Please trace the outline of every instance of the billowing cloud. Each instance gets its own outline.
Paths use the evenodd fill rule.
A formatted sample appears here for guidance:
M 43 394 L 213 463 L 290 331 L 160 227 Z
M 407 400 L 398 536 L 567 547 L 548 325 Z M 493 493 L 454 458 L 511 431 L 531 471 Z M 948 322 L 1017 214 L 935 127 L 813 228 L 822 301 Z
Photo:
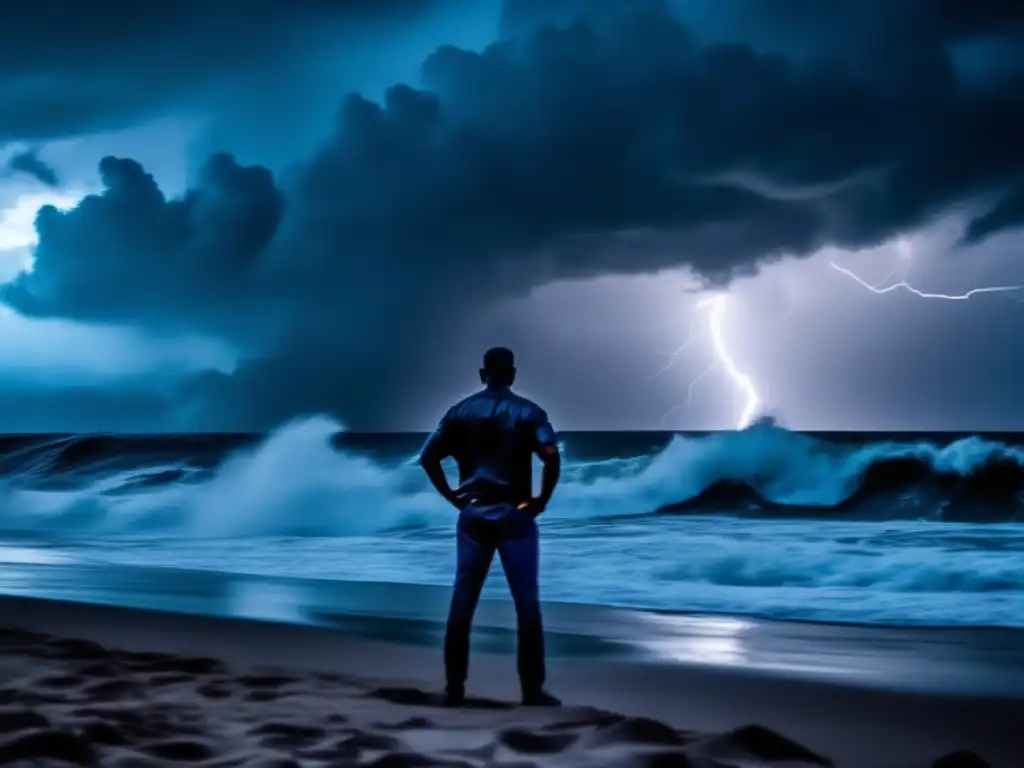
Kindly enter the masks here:
M 33 271 L 23 273 L 3 289 L 8 304 L 25 315 L 60 316 L 95 322 L 133 322 L 163 329 L 223 327 L 238 309 L 233 299 L 257 302 L 260 297 L 249 279 L 276 230 L 283 211 L 283 200 L 269 171 L 258 167 L 241 167 L 227 155 L 213 155 L 194 186 L 181 200 L 167 200 L 153 179 L 136 161 L 107 157 L 99 165 L 104 192 L 87 196 L 74 208 L 65 212 L 51 205 L 40 208 L 35 224 L 39 239 Z
M 143 3 L 97 0 L 69 3 L 56 0 L 23 4 L 5 19 L 0 32 L 0 139 L 41 139 L 124 126 L 171 109 L 188 110 L 212 106 L 240 81 L 272 77 L 304 55 L 332 46 L 351 45 L 360 35 L 417 18 L 439 4 L 441 0 L 314 0 L 222 2 L 199 0 L 155 0 Z
M 29 150 L 17 153 L 11 156 L 7 163 L 8 172 L 28 175 L 45 185 L 51 187 L 59 186 L 60 181 L 56 171 L 38 156 L 37 152 Z
M 232 376 L 212 375 L 197 382 L 192 395 L 211 404 L 204 418 L 257 428 L 299 411 L 336 410 L 356 426 L 394 426 L 397 398 L 409 403 L 409 381 L 427 390 L 453 354 L 447 341 L 488 302 L 559 278 L 645 272 L 686 265 L 709 281 L 726 281 L 782 254 L 805 255 L 826 244 L 860 248 L 921 225 L 950 208 L 1005 194 L 1024 177 L 1024 85 L 995 91 L 976 87 L 958 74 L 953 43 L 983 33 L 1015 34 L 1013 8 L 992 3 L 990 21 L 962 20 L 957 2 L 907 4 L 914 12 L 861 14 L 849 30 L 862 36 L 834 55 L 759 49 L 754 44 L 706 42 L 663 3 L 650 2 L 627 14 L 607 2 L 592 16 L 530 30 L 534 21 L 507 22 L 508 37 L 479 53 L 444 46 L 423 63 L 424 91 L 399 84 L 380 103 L 356 95 L 344 100 L 333 136 L 314 156 L 276 184 L 269 172 L 218 155 L 184 200 L 167 200 L 141 167 L 129 160 L 104 160 L 104 194 L 88 198 L 73 212 L 41 211 L 36 268 L 7 288 L 6 301 L 23 313 L 108 322 L 133 321 L 212 332 L 249 343 L 251 358 Z M 831 4 L 791 3 L 794 14 L 850 14 Z M 997 209 L 982 215 L 988 235 L 1016 221 Z M 877 67 L 879 47 L 889 46 L 883 68 Z M 921 34 L 907 34 L 907 18 L 912 18 Z
M 964 235 L 964 240 L 968 243 L 977 243 L 1002 230 L 1024 226 L 1024 182 L 1019 187 L 1009 192 L 1004 196 L 990 209 L 985 213 L 973 219 L 968 226 Z

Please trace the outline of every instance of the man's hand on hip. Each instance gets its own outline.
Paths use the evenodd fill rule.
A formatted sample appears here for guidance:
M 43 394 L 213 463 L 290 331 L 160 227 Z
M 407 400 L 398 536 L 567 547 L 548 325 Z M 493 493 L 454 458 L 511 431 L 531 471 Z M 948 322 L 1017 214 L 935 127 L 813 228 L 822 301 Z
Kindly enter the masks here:
M 547 505 L 536 498 L 532 498 L 517 505 L 517 511 L 521 512 L 535 518 L 544 512 Z
M 454 492 L 445 499 L 460 512 L 464 510 L 470 504 L 470 500 L 464 495 L 459 494 L 458 492 Z

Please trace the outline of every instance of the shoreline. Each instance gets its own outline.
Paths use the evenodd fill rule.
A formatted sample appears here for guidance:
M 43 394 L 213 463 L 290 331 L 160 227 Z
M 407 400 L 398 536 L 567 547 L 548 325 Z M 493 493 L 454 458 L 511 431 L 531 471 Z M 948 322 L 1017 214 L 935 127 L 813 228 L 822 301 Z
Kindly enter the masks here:
M 1019 635 L 1024 641 L 1024 620 L 1018 625 L 896 622 L 860 622 L 850 620 L 776 616 L 770 613 L 672 609 L 654 606 L 561 600 L 554 601 L 544 600 L 544 604 L 558 606 L 558 610 L 579 611 L 603 611 L 642 614 L 684 619 L 737 619 L 765 625 L 798 626 L 874 631 L 937 632 L 955 634 L 993 633 Z M 316 587 L 330 584 L 341 590 L 398 590 L 440 592 L 449 590 L 448 584 L 324 578 L 320 579 L 303 576 L 274 575 L 243 570 L 222 570 L 211 568 L 189 568 L 163 565 L 151 566 L 65 561 L 58 558 L 51 562 L 2 561 L 4 569 L 71 570 L 85 574 L 89 572 L 162 575 L 187 578 L 202 577 L 227 581 L 246 581 Z M 483 597 L 480 604 L 506 601 Z
M 739 667 L 705 666 L 639 659 L 575 657 L 551 658 L 551 686 L 571 707 L 542 716 L 517 709 L 490 709 L 489 739 L 500 741 L 500 730 L 535 716 L 527 730 L 536 735 L 554 722 L 579 717 L 591 724 L 578 727 L 590 734 L 596 710 L 652 719 L 676 729 L 701 733 L 688 745 L 674 744 L 675 754 L 696 754 L 709 748 L 736 749 L 735 729 L 754 724 L 791 739 L 817 754 L 831 758 L 839 768 L 929 768 L 938 757 L 961 749 L 977 752 L 995 768 L 1015 768 L 1024 749 L 1019 723 L 1024 722 L 1024 689 L 1018 697 L 915 692 L 866 688 L 781 675 L 761 675 Z M 438 743 L 455 743 L 445 729 L 463 733 L 459 718 L 430 705 L 441 686 L 440 654 L 435 647 L 353 637 L 330 627 L 302 626 L 251 619 L 193 616 L 118 607 L 65 603 L 33 598 L 0 597 L 0 625 L 10 630 L 86 640 L 106 648 L 220 659 L 238 669 L 270 666 L 304 678 L 314 672 L 357 677 L 364 690 L 401 688 L 409 704 L 394 704 L 409 717 L 427 717 L 439 725 Z M 474 652 L 468 692 L 494 703 L 515 701 L 514 661 L 504 654 Z M 323 712 L 330 699 L 303 688 L 304 712 Z M 619 761 L 655 749 L 650 745 L 613 745 Z M 196 688 L 211 681 L 179 680 L 195 699 Z M 2 655 L 3 666 L 21 665 L 8 648 Z M 533 765 L 546 765 L 557 756 L 533 756 Z M 201 706 L 202 695 L 188 706 Z
M 1024 692 L 1024 632 L 1018 629 L 889 627 L 836 623 L 766 620 L 730 614 L 673 613 L 577 604 L 544 602 L 544 616 L 552 658 L 580 657 L 653 661 L 663 663 L 740 669 L 747 673 L 804 678 L 861 687 L 992 696 Z M 450 590 L 443 587 L 372 582 L 348 582 L 260 576 L 155 567 L 41 565 L 7 564 L 0 575 L 0 594 L 191 615 L 263 620 L 303 626 L 322 626 L 365 639 L 435 646 L 441 642 Z M 477 615 L 475 647 L 498 654 L 514 652 L 514 614 L 508 599 L 482 599 Z

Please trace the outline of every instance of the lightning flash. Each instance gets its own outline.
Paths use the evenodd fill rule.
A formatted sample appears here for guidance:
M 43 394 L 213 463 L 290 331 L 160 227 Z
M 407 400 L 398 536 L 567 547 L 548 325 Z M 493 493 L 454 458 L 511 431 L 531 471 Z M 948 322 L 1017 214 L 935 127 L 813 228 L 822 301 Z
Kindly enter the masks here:
M 875 284 L 869 283 L 849 270 L 831 261 L 829 263 L 833 269 L 856 282 L 864 288 L 876 294 L 882 295 L 901 290 L 924 299 L 936 299 L 950 301 L 965 301 L 977 295 L 991 294 L 1014 294 L 1024 290 L 1024 285 L 1002 285 L 977 287 L 960 294 L 931 293 L 922 291 L 907 282 L 907 275 L 910 269 L 913 250 L 910 240 L 904 237 L 897 240 L 896 248 L 901 260 L 904 264 L 902 278 L 897 282 L 886 285 L 891 277 L 899 270 L 894 268 L 879 282 Z
M 741 414 L 734 427 L 742 431 L 752 423 L 762 402 L 753 380 L 737 366 L 724 339 L 723 327 L 730 298 L 725 294 L 715 294 L 698 301 L 693 310 L 707 310 L 707 328 L 713 352 L 713 360 L 709 367 L 690 382 L 685 401 L 664 415 L 662 422 L 679 409 L 689 407 L 696 386 L 713 372 L 721 368 L 731 380 L 735 388 L 745 399 Z M 966 301 L 975 296 L 987 294 L 1004 294 L 1011 298 L 1024 291 L 1024 285 L 1000 285 L 976 287 L 959 294 L 925 292 L 911 285 L 907 279 L 913 253 L 909 240 L 902 238 L 895 244 L 903 265 L 892 269 L 879 283 L 871 284 L 850 270 L 830 261 L 829 265 L 838 272 L 874 294 L 883 295 L 902 290 L 923 299 L 933 299 L 949 301 Z M 692 345 L 695 339 L 694 325 L 691 320 L 690 334 L 685 342 L 668 355 L 668 361 L 651 379 L 671 369 L 679 356 Z M 903 273 L 897 282 L 889 282 L 899 272 Z
M 976 295 L 998 293 L 1005 293 L 1016 292 L 1024 290 L 1024 285 L 1005 285 L 978 287 L 961 294 L 928 293 L 915 288 L 904 279 L 884 287 L 880 287 L 888 278 L 877 285 L 872 285 L 849 270 L 830 261 L 830 266 L 842 274 L 850 278 L 866 289 L 876 294 L 882 295 L 902 289 L 921 298 L 930 299 L 938 299 L 950 301 L 965 301 Z
M 698 302 L 697 308 L 709 307 L 709 327 L 711 339 L 717 362 L 722 366 L 737 388 L 745 396 L 746 401 L 736 427 L 739 431 L 746 428 L 753 420 L 760 403 L 760 398 L 750 377 L 738 369 L 729 352 L 723 337 L 723 324 L 725 312 L 728 305 L 728 297 L 723 294 L 718 294 Z
M 690 382 L 686 400 L 663 416 L 662 422 L 681 408 L 689 407 L 695 387 L 709 375 L 719 368 L 723 369 L 736 388 L 745 398 L 744 406 L 735 428 L 741 430 L 749 426 L 753 421 L 761 402 L 755 386 L 751 378 L 737 367 L 725 341 L 723 329 L 726 312 L 729 305 L 729 297 L 724 294 L 716 294 L 700 300 L 694 307 L 694 311 L 707 310 L 707 326 L 713 352 L 713 361 L 707 369 Z M 690 347 L 694 340 L 693 330 L 695 326 L 691 324 L 690 334 L 686 342 L 669 354 L 669 360 L 663 368 L 654 374 L 653 378 L 670 370 L 680 354 Z

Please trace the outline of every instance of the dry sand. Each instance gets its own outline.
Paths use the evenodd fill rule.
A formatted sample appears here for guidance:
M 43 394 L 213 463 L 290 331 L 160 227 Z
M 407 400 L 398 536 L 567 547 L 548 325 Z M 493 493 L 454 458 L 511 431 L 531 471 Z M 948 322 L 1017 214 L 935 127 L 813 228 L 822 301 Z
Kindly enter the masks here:
M 870 768 L 973 768 L 987 764 L 965 752 L 936 761 L 953 749 L 975 748 L 998 768 L 1024 767 L 1015 702 L 949 702 L 939 697 L 903 697 L 689 669 L 580 660 L 551 663 L 555 688 L 573 704 L 559 709 L 526 709 L 495 699 L 472 699 L 466 708 L 444 709 L 437 693 L 438 658 L 436 649 L 351 639 L 303 628 L 32 602 L 35 608 L 6 613 L 6 624 L 79 625 L 81 632 L 44 633 L 23 628 L 0 632 L 0 765 L 234 765 L 515 766 L 649 766 L 717 768 L 794 768 L 832 764 Z M 476 690 L 509 692 L 511 658 L 477 655 L 472 672 Z M 778 723 L 791 724 L 814 745 L 797 744 Z M 700 732 L 683 728 L 711 722 L 728 726 Z M 752 712 L 764 713 L 761 726 L 746 719 Z M 94 640 L 68 639 L 67 634 L 86 635 Z M 262 666 L 276 658 L 275 669 Z
M 652 766 L 827 765 L 824 759 L 766 729 L 750 726 L 725 734 L 688 733 L 651 719 L 627 717 L 591 708 L 527 709 L 489 700 L 471 700 L 464 709 L 443 709 L 437 696 L 415 688 L 381 687 L 338 675 L 273 671 L 233 673 L 217 659 L 107 650 L 90 642 L 8 631 L 0 637 L 7 688 L 0 690 L 1 763 L 43 759 L 86 765 L 99 763 L 119 766 L 194 763 L 223 766 L 233 765 L 514 766 L 543 765 Z

